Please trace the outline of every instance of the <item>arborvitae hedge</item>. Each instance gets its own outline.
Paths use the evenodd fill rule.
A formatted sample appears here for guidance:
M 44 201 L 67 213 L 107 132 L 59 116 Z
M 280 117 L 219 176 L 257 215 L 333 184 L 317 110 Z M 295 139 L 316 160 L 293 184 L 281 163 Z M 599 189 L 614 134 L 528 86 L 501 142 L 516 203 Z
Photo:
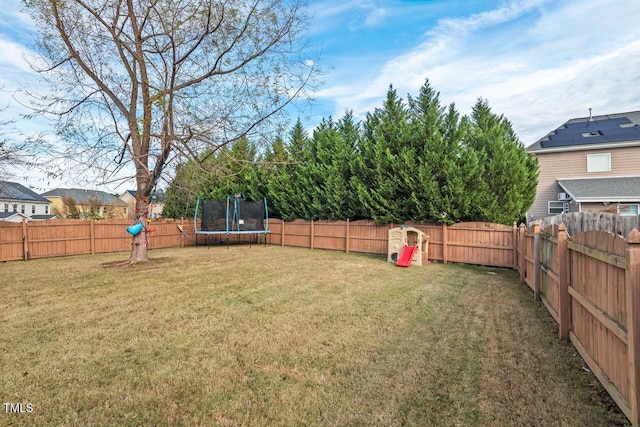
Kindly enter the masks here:
M 366 116 L 363 122 L 357 123 L 349 111 L 337 122 L 330 117 L 323 119 L 309 138 L 299 119 L 286 139 L 278 138 L 260 156 L 250 143 L 242 141 L 200 163 L 189 162 L 178 167 L 176 177 L 167 192 L 167 214 L 179 214 L 190 210 L 184 203 L 195 203 L 193 195 L 221 199 L 234 192 L 241 192 L 254 199 L 267 195 L 271 215 L 288 220 L 297 218 L 334 220 L 370 218 L 379 223 L 413 221 L 436 222 L 487 221 L 508 224 L 520 220 L 533 202 L 536 190 L 538 169 L 537 160 L 526 151 L 506 117 L 492 113 L 487 102 L 479 98 L 469 117 L 460 115 L 453 104 L 442 108 L 437 92 L 426 81 L 416 98 L 409 96 L 406 103 L 391 86 L 382 106 Z

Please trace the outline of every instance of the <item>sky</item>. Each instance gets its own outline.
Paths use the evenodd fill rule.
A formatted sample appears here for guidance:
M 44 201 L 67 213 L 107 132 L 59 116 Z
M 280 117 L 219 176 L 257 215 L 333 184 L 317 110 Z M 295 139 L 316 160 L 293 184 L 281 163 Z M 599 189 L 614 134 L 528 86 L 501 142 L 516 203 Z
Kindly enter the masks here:
M 590 107 L 595 115 L 640 111 L 640 0 L 447 0 L 402 1 L 396 0 L 309 0 L 309 46 L 320 55 L 320 65 L 327 71 L 321 78 L 324 84 L 315 90 L 313 103 L 303 104 L 291 114 L 298 115 L 309 131 L 324 117 L 341 118 L 346 111 L 352 111 L 358 120 L 381 105 L 391 84 L 405 101 L 408 95 L 417 96 L 420 88 L 428 78 L 431 87 L 438 92 L 443 106 L 453 103 L 461 114 L 469 114 L 479 98 L 486 99 L 493 112 L 507 117 L 524 146 L 530 145 L 571 118 L 588 117 Z M 38 87 L 39 77 L 31 71 L 25 59 L 35 39 L 32 23 L 20 10 L 19 0 L 3 0 L 3 10 L 0 15 L 0 107 L 6 107 L 0 114 L 0 121 L 13 120 L 12 131 L 16 136 L 49 129 L 46 123 L 19 119 L 26 112 L 15 99 L 20 99 L 20 89 Z M 41 192 L 59 186 L 73 187 L 74 182 L 46 179 L 34 171 L 19 171 L 16 180 Z M 106 188 L 107 191 L 119 192 L 123 188 Z

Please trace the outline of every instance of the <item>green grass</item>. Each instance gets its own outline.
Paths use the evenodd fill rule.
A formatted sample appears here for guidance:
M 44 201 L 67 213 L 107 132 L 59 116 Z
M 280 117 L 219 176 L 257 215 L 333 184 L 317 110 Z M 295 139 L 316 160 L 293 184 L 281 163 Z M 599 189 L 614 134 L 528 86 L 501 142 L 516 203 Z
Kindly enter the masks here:
M 434 263 L 422 267 L 398 268 L 379 257 L 324 251 L 256 245 L 152 251 L 152 262 L 123 269 L 114 265 L 127 254 L 72 257 L 0 264 L 2 299 L 0 306 L 0 398 L 3 403 L 31 403 L 33 413 L 6 413 L 0 406 L 0 425 L 62 425 L 379 426 L 419 426 L 622 425 L 627 423 L 569 345 L 558 342 L 555 326 L 513 271 Z

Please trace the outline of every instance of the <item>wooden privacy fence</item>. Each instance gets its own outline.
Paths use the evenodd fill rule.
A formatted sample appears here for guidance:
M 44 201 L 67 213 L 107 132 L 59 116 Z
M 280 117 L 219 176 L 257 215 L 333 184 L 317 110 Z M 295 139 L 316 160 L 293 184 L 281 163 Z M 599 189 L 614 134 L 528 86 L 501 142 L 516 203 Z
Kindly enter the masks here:
M 24 260 L 51 257 L 124 251 L 130 250 L 132 242 L 131 236 L 126 232 L 126 228 L 131 224 L 131 220 L 121 219 L 114 219 L 95 221 L 59 219 L 61 220 L 38 221 L 17 223 L 0 222 L 0 261 Z M 193 244 L 193 226 L 190 231 L 188 226 L 179 220 L 164 219 L 150 223 L 147 228 L 152 231 L 148 234 L 149 247 L 153 249 Z M 187 239 L 177 226 L 182 226 L 187 233 Z
M 552 224 L 541 230 L 538 222 L 528 229 L 521 225 L 518 234 L 518 268 L 522 279 L 533 291 L 534 297 L 542 302 L 559 326 L 559 334 L 562 339 L 568 338 L 608 392 L 635 426 L 640 424 L 640 234 L 635 228 L 626 237 L 604 230 L 588 230 L 570 237 L 564 224 Z
M 516 250 L 515 246 L 517 227 L 483 222 L 462 223 L 449 226 L 445 224 L 438 225 L 407 222 L 402 224 L 412 226 L 422 231 L 429 236 L 428 253 L 428 260 L 516 268 Z M 386 255 L 388 248 L 388 230 L 400 224 L 377 225 L 372 220 L 348 221 L 316 221 L 296 220 L 288 223 L 278 219 L 269 221 L 271 243 L 278 245 Z
M 89 254 L 130 250 L 131 236 L 125 232 L 131 221 L 112 219 L 98 221 L 66 220 L 14 223 L 0 222 L 0 261 L 21 260 L 70 255 Z M 452 262 L 516 268 L 516 227 L 490 223 L 474 222 L 456 224 L 451 226 L 426 224 L 406 223 L 419 229 L 429 236 L 428 259 L 445 262 Z M 270 219 L 269 226 L 271 232 L 266 239 L 272 244 L 310 248 L 387 255 L 388 230 L 398 224 L 378 225 L 369 220 L 355 221 L 312 221 L 298 220 L 287 222 L 277 219 Z M 193 244 L 195 239 L 192 222 L 166 219 L 150 223 L 149 245 L 151 249 Z M 201 236 L 197 243 L 209 243 L 208 238 Z M 178 224 L 188 235 L 187 240 L 178 228 Z

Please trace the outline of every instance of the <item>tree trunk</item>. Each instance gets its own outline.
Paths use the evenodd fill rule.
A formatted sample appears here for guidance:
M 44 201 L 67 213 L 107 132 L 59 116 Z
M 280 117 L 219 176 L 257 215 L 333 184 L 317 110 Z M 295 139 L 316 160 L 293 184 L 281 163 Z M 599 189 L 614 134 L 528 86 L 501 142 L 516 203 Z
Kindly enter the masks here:
M 147 232 L 146 228 L 147 224 L 146 220 L 147 218 L 147 212 L 149 205 L 147 201 L 143 200 L 136 200 L 136 218 L 143 226 L 142 230 L 137 234 L 132 237 L 132 246 L 129 259 L 125 264 L 134 264 L 140 262 L 148 262 L 148 249 Z
M 148 247 L 146 237 L 146 230 L 144 226 L 140 233 L 132 237 L 132 247 L 128 264 L 134 264 L 140 262 L 144 262 L 148 261 Z

